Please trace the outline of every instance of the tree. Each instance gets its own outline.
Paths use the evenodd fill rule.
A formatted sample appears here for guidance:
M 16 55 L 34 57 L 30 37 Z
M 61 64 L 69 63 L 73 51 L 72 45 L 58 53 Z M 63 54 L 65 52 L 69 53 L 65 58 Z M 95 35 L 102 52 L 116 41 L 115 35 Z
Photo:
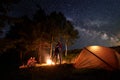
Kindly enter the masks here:
M 4 28 L 5 24 L 6 23 L 10 21 L 14 21 L 12 20 L 16 21 L 13 19 L 16 19 L 11 17 L 7 15 L 9 14 L 8 13 L 10 10 L 10 6 L 13 4 L 15 4 L 19 2 L 21 0 L 0 0 L 0 34 L 4 34 L 3 33 L 2 29 Z
M 67 56 L 67 49 L 68 45 L 73 44 L 76 39 L 80 37 L 79 36 L 78 34 L 79 34 L 77 30 L 75 29 L 74 28 L 74 27 L 70 21 L 66 21 L 66 23 L 64 27 L 63 34 L 63 36 L 62 37 L 65 43 L 65 56 Z
M 60 40 L 63 28 L 64 24 L 66 20 L 65 16 L 60 12 L 56 13 L 58 12 L 52 12 L 48 17 L 48 23 L 49 31 L 48 32 L 50 36 L 50 46 L 51 44 L 50 49 L 50 57 L 52 55 L 53 43 L 53 42 L 58 41 Z
M 7 33 L 6 38 L 7 39 L 11 39 L 14 43 L 15 46 L 19 47 L 20 51 L 20 54 L 24 55 L 23 52 L 34 51 L 38 49 L 39 49 L 40 45 L 43 44 L 43 40 L 44 42 L 46 41 L 47 43 L 47 37 L 48 35 L 46 31 L 45 19 L 46 17 L 43 10 L 41 10 L 41 8 L 32 16 L 34 17 L 32 21 L 29 17 L 25 16 L 20 17 L 22 18 L 18 18 L 22 20 L 22 21 L 18 23 L 17 21 L 15 24 L 15 21 L 13 26 L 12 24 L 10 31 Z M 43 16 L 44 14 L 44 18 L 40 16 L 42 14 Z M 40 15 L 38 15 L 39 13 Z

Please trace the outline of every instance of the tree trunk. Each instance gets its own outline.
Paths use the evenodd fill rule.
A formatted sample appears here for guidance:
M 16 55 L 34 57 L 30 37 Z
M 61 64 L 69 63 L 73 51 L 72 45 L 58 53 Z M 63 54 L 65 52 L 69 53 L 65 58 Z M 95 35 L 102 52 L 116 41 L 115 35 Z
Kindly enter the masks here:
M 53 43 L 53 35 L 52 38 L 50 45 L 50 59 L 52 57 L 52 53 Z
M 67 56 L 67 40 L 65 43 L 65 56 Z
M 23 62 L 23 54 L 21 50 L 20 52 L 20 56 L 21 64 L 25 64 Z

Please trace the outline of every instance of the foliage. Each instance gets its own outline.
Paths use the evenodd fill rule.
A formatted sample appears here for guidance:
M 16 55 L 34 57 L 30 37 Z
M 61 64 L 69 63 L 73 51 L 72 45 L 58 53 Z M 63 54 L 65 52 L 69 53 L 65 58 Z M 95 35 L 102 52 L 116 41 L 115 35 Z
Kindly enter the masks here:
M 22 0 L 0 0 L 0 33 L 2 34 L 3 33 L 2 29 L 5 27 L 5 23 L 9 22 L 10 20 L 11 22 L 10 18 L 13 19 L 7 15 L 10 10 L 10 6 L 13 6 L 11 5 L 16 4 L 20 1 Z
M 73 63 L 76 58 L 80 53 L 82 49 L 76 49 L 72 50 L 68 50 L 68 55 L 67 56 L 63 56 L 63 62 L 64 60 L 68 63 Z M 65 53 L 65 52 L 66 51 L 62 52 Z
M 63 38 L 68 45 L 69 45 L 74 43 L 75 39 L 78 39 L 79 38 L 79 34 L 77 30 L 73 28 L 75 27 L 71 24 L 73 23 L 69 21 L 66 21 L 65 26 L 63 30 L 62 36 L 63 34 Z

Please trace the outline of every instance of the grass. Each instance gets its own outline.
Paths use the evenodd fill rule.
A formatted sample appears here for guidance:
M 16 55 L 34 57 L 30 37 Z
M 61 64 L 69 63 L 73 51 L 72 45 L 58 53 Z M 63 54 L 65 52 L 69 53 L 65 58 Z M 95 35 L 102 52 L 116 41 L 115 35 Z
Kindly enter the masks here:
M 120 80 L 120 79 L 119 75 L 120 71 L 108 71 L 101 69 L 75 69 L 73 66 L 73 64 L 61 64 L 63 65 L 49 66 L 44 66 L 31 68 L 27 68 L 14 70 L 15 69 L 8 71 L 4 71 L 2 74 L 2 76 L 3 80 Z

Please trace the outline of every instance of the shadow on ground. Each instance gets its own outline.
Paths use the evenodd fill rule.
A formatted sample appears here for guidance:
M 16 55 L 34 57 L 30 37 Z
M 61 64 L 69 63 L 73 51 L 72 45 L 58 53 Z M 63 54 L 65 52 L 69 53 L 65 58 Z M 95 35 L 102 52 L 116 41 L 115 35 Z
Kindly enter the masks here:
M 8 71 L 6 70 L 8 69 L 4 70 L 3 70 L 1 78 L 3 78 L 3 80 L 120 80 L 120 76 L 119 75 L 120 71 L 108 71 L 101 69 L 75 69 L 73 66 L 73 64 L 61 64 L 63 65 L 48 66 L 44 66 L 31 68 L 17 69 L 12 69 Z

